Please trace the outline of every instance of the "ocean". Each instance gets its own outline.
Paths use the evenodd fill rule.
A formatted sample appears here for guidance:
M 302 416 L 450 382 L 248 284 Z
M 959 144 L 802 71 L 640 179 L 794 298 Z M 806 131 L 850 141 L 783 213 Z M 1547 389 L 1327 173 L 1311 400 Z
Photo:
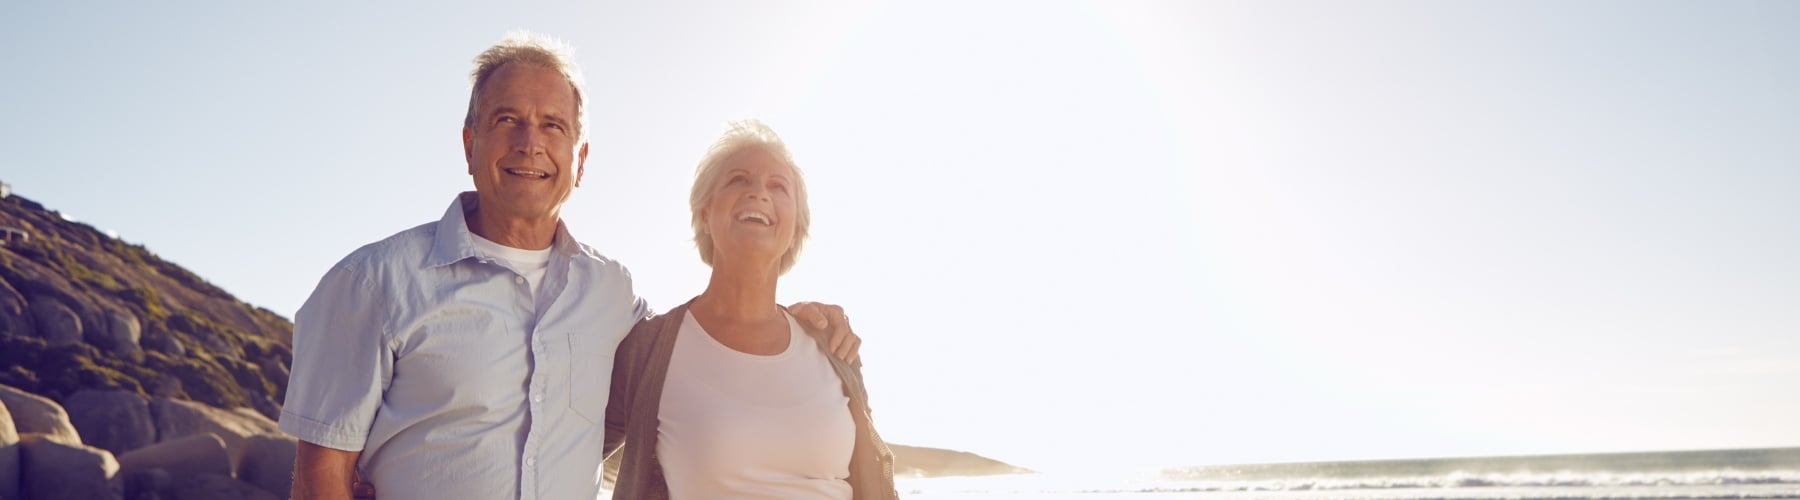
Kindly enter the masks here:
M 970 498 L 1036 500 L 1063 499 L 1086 500 L 1109 499 L 1173 500 L 1180 499 L 1361 499 L 1372 500 L 1453 499 L 1675 499 L 1800 498 L 1800 448 L 1769 449 L 1366 461 L 1176 467 L 1134 476 L 1080 478 L 1048 474 L 969 477 L 900 479 L 897 484 L 904 499 L 935 499 Z

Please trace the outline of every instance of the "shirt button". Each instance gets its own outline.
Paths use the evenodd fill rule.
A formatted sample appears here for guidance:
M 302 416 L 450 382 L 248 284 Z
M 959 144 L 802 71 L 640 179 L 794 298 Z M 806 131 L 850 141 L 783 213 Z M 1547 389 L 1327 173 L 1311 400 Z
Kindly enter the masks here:
M 525 465 L 528 467 L 534 467 L 535 465 L 535 458 L 527 458 L 525 461 Z
M 515 277 L 515 282 L 519 284 L 524 284 L 527 280 L 523 277 Z
M 542 402 L 543 398 L 543 394 L 538 394 L 533 396 L 533 401 L 536 402 Z

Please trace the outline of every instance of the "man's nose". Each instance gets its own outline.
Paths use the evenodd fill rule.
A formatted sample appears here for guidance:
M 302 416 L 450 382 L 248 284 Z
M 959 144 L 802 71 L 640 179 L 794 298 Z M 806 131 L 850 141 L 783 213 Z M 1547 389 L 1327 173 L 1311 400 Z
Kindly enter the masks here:
M 543 138 L 545 134 L 539 132 L 535 126 L 521 126 L 515 128 L 512 134 L 509 134 L 513 150 L 527 155 L 534 156 L 543 152 Z

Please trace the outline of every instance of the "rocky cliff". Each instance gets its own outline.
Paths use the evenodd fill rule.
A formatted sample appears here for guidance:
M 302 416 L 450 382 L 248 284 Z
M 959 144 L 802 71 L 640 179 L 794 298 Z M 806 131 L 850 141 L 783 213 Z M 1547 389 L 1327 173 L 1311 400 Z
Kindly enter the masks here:
M 295 441 L 278 433 L 273 423 L 284 395 L 291 353 L 291 323 L 272 312 L 249 305 L 138 245 L 127 244 L 20 196 L 0 196 L 0 499 L 128 498 L 133 499 L 225 499 L 286 497 Z
M 291 352 L 291 322 L 265 309 L 253 307 L 180 267 L 163 260 L 142 246 L 125 243 L 20 196 L 0 198 L 0 228 L 14 228 L 21 234 L 0 245 L 0 383 L 61 401 L 82 389 L 115 389 L 143 395 L 196 401 L 222 408 L 250 407 L 267 417 L 275 418 L 284 395 Z

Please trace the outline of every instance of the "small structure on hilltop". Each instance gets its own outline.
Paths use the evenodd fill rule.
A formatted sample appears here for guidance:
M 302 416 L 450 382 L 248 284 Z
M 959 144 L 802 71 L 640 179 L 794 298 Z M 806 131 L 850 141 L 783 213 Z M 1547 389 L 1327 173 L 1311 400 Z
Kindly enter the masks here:
M 6 245 L 15 242 L 30 242 L 30 234 L 22 229 L 11 227 L 0 227 L 0 245 Z M 0 180 L 0 199 L 5 199 L 11 196 L 11 185 Z
M 30 241 L 30 234 L 23 229 L 11 227 L 0 227 L 0 246 L 8 245 L 14 242 L 27 243 Z

